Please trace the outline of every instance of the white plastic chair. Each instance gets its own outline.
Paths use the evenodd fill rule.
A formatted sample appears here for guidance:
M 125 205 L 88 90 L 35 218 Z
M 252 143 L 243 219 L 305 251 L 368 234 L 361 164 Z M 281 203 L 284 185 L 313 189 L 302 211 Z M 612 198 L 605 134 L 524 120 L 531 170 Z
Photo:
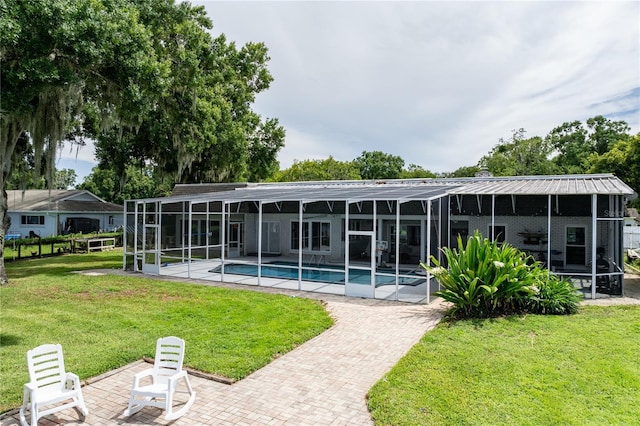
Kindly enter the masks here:
M 70 373 L 65 371 L 61 344 L 44 344 L 26 352 L 30 382 L 24 385 L 23 405 L 20 410 L 20 421 L 23 426 L 28 426 L 26 419 L 26 411 L 30 410 L 31 426 L 36 426 L 40 417 L 72 407 L 78 407 L 85 417 L 89 414 L 82 395 L 79 378 L 76 374 Z M 60 403 L 67 400 L 71 400 L 66 403 L 45 409 L 44 407 Z
M 128 407 L 124 412 L 124 416 L 129 416 L 139 411 L 145 406 L 151 406 L 166 409 L 165 420 L 172 420 L 177 419 L 187 412 L 195 400 L 195 395 L 190 384 L 187 373 L 182 368 L 184 358 L 185 344 L 184 340 L 173 336 L 157 339 L 156 353 L 153 367 L 136 374 L 133 380 L 133 384 Z M 181 379 L 185 382 L 187 391 L 181 391 L 189 394 L 189 399 L 179 410 L 173 411 L 174 394 L 178 392 L 177 388 Z M 146 377 L 151 377 L 151 384 L 142 385 L 142 380 Z

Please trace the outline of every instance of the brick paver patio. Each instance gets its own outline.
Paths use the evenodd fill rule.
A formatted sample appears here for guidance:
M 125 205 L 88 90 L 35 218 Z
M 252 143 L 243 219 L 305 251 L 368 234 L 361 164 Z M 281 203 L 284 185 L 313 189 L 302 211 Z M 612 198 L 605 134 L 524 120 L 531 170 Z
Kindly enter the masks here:
M 439 322 L 446 306 L 438 299 L 429 305 L 420 305 L 264 288 L 256 287 L 256 291 L 275 292 L 324 300 L 335 321 L 333 327 L 237 383 L 229 385 L 190 375 L 191 383 L 197 393 L 196 401 L 187 414 L 173 422 L 165 422 L 163 410 L 148 407 L 127 419 L 122 414 L 127 405 L 133 374 L 150 366 L 143 362 L 134 363 L 96 380 L 83 387 L 83 394 L 90 412 L 83 423 L 77 411 L 71 409 L 40 419 L 39 426 L 84 424 L 90 426 L 131 425 L 300 425 L 372 425 L 366 405 L 366 393 L 425 333 Z M 636 276 L 625 276 L 625 297 L 585 300 L 584 304 L 640 304 L 640 279 Z M 0 419 L 0 426 L 20 425 L 16 414 Z M 219 286 L 247 289 L 247 287 L 219 282 Z
M 99 380 L 94 381 L 83 387 L 83 394 L 90 412 L 83 423 L 77 410 L 71 409 L 41 419 L 40 425 L 64 424 L 68 425 L 81 424 L 95 426 L 141 424 L 152 425 L 336 425 L 372 425 L 366 405 L 366 393 L 426 332 L 437 324 L 444 312 L 444 305 L 436 301 L 427 306 L 318 294 L 309 296 L 324 300 L 336 323 L 332 328 L 235 384 L 229 385 L 190 375 L 191 383 L 197 393 L 195 403 L 183 417 L 173 422 L 164 421 L 164 410 L 148 407 L 129 418 L 122 416 L 127 404 L 133 374 L 149 366 L 144 362 L 135 363 Z M 17 414 L 0 420 L 0 426 L 18 425 Z

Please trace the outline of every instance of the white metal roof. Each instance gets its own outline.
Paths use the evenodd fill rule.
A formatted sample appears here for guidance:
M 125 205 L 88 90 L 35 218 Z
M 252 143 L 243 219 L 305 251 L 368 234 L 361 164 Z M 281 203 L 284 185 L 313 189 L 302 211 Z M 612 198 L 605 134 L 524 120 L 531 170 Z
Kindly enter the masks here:
M 478 178 L 474 181 L 453 190 L 450 194 L 471 195 L 581 195 L 598 194 L 631 195 L 635 192 L 622 181 L 613 175 L 606 174 L 598 175 L 578 175 L 544 176 L 500 177 L 494 177 Z
M 188 201 L 196 203 L 218 201 L 231 202 L 252 201 L 263 202 L 300 201 L 308 202 L 321 201 L 342 201 L 393 200 L 405 201 L 434 199 L 448 195 L 579 195 L 598 194 L 631 195 L 635 192 L 618 178 L 610 174 L 589 175 L 535 176 L 425 179 L 364 181 L 336 181 L 250 184 L 233 190 L 188 194 L 147 200 L 156 200 L 166 203 Z

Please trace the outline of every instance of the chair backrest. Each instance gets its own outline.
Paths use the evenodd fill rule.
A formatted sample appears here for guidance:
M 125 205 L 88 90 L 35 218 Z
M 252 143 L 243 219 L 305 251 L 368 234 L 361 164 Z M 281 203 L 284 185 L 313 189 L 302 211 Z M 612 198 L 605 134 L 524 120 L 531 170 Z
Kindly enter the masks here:
M 182 370 L 182 368 L 184 357 L 185 341 L 184 340 L 174 336 L 170 336 L 168 337 L 160 338 L 157 340 L 156 351 L 154 362 L 154 370 L 153 374 L 156 380 L 160 379 L 161 380 L 169 377 Z
M 59 344 L 44 344 L 28 351 L 27 354 L 27 359 L 30 381 L 33 384 L 39 389 L 47 388 L 59 390 L 63 389 L 65 385 L 66 375 L 62 351 L 62 346 Z

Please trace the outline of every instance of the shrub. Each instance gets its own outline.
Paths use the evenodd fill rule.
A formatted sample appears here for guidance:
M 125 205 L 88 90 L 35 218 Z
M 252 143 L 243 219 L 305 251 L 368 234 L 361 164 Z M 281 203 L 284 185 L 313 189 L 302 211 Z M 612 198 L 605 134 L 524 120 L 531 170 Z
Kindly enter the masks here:
M 446 268 L 432 255 L 431 260 L 432 266 L 422 263 L 420 264 L 437 279 L 443 289 L 434 293 L 452 303 L 453 307 L 450 313 L 454 316 L 463 317 L 489 317 L 522 312 L 549 313 L 573 313 L 577 308 L 578 296 L 570 282 L 562 280 L 551 274 L 530 256 L 511 245 L 487 240 L 477 231 L 464 243 L 458 236 L 458 248 L 443 247 L 442 251 L 446 260 Z
M 538 291 L 528 299 L 526 308 L 529 312 L 537 314 L 548 314 L 559 315 L 576 313 L 578 309 L 580 300 L 582 299 L 582 294 L 577 292 L 572 282 L 566 279 L 561 278 L 554 274 L 548 274 L 548 279 L 544 279 L 540 280 Z M 542 270 L 546 275 L 548 271 Z

